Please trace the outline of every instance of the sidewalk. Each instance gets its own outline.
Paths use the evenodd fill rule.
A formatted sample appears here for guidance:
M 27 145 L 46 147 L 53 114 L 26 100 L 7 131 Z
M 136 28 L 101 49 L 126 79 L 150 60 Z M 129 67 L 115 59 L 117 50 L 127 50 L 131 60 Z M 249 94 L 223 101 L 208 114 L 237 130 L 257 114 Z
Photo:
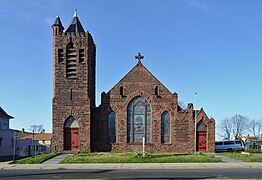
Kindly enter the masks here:
M 74 155 L 72 154 L 60 154 L 62 155 L 55 156 L 55 157 L 48 160 L 42 163 L 43 164 L 57 164 L 63 160 L 67 157 L 71 155 Z
M 231 158 L 228 157 L 215 154 L 213 154 L 215 157 L 221 160 L 225 163 L 247 163 L 245 162 Z
M 223 163 L 111 163 L 107 163 L 101 164 L 103 163 L 89 164 L 57 164 L 61 161 L 66 157 L 72 154 L 62 154 L 47 161 L 42 164 L 7 164 L 10 162 L 4 162 L 0 163 L 0 170 L 21 170 L 26 169 L 24 170 L 33 169 L 227 169 L 232 168 L 237 169 L 254 168 L 254 169 L 258 168 L 262 169 L 262 163 L 254 163 L 244 162 L 223 156 L 215 154 L 211 154 L 225 162 Z
M 19 170 L 26 169 L 24 170 L 35 169 L 43 169 L 41 170 L 48 169 L 101 169 L 227 169 L 231 168 L 238 169 L 249 168 L 247 169 L 254 168 L 258 168 L 262 169 L 262 163 L 126 163 L 104 164 L 5 164 L 1 163 L 0 165 L 0 169 L 3 170 Z

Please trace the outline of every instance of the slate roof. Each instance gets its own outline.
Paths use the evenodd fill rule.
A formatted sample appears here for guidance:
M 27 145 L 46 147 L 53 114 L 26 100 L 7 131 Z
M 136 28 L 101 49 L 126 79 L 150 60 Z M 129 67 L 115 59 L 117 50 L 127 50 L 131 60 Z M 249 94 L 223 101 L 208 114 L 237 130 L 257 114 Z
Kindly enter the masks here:
M 11 119 L 15 118 L 9 115 L 3 110 L 1 106 L 0 107 L 0 117 Z
M 57 16 L 54 23 L 53 22 L 53 26 L 59 26 L 63 28 L 64 30 L 64 28 L 61 21 L 59 16 Z
M 77 16 L 76 11 L 76 9 L 72 20 L 69 26 L 66 30 L 65 32 L 85 32 L 85 31 L 82 25 L 81 24 L 81 23 Z

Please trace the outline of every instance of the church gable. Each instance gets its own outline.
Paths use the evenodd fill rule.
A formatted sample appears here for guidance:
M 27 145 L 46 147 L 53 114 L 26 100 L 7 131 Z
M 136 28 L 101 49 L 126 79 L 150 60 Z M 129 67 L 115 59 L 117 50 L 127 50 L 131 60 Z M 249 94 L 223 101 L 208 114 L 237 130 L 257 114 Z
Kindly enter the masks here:
M 119 94 L 116 92 L 118 92 L 122 95 L 127 95 L 132 93 L 136 91 L 143 91 L 149 93 L 147 94 L 160 95 L 172 95 L 172 94 L 158 79 L 147 70 L 139 60 L 135 67 L 128 73 L 110 90 L 110 94 Z

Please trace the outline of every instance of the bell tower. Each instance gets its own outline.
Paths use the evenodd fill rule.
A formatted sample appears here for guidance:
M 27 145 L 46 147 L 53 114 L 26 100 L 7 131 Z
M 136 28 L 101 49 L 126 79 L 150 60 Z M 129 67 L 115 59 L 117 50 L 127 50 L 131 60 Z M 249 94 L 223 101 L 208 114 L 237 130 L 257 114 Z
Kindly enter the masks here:
M 54 88 L 52 104 L 52 120 L 53 128 L 52 149 L 55 151 L 63 151 L 68 150 L 73 151 L 77 150 L 86 151 L 90 151 L 91 119 L 92 112 L 95 107 L 95 86 L 96 52 L 96 48 L 92 36 L 89 32 L 85 32 L 83 26 L 82 26 L 75 10 L 74 15 L 69 26 L 65 31 L 59 16 L 58 15 L 52 27 L 53 31 L 53 72 Z

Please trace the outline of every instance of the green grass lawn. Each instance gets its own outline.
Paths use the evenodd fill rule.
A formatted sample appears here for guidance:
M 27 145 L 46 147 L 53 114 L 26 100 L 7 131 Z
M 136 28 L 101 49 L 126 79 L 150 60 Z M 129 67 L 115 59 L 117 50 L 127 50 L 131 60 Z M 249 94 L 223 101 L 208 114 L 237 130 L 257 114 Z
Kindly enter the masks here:
M 30 157 L 25 158 L 18 160 L 14 160 L 16 161 L 9 163 L 12 164 L 40 164 L 47 160 L 56 156 L 62 153 L 51 153 L 49 154 L 43 154 Z
M 129 152 L 125 153 L 103 152 L 95 153 L 97 152 L 81 152 L 81 153 L 70 156 L 63 160 L 61 163 L 194 163 L 207 162 L 209 163 L 222 162 L 221 160 L 217 159 L 213 156 L 206 155 L 202 154 L 184 153 L 153 153 L 144 157 L 136 153 Z
M 238 153 L 230 153 L 224 152 L 226 153 L 217 153 L 220 155 L 236 159 L 241 161 L 248 162 L 262 162 L 262 157 L 260 156 L 249 155 Z

